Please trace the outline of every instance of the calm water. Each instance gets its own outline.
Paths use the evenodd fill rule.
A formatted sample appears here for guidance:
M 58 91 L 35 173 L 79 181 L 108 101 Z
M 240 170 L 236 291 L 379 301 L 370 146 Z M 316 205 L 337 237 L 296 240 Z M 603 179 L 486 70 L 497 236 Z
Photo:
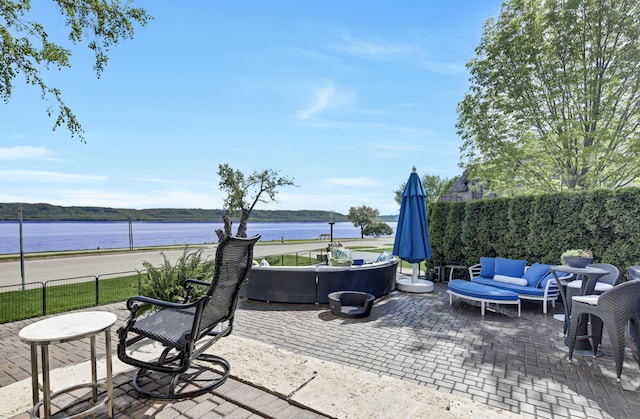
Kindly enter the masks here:
M 35 252 L 69 250 L 83 250 L 101 248 L 129 248 L 129 222 L 22 222 L 23 249 L 25 253 Z M 223 223 L 172 223 L 132 222 L 133 247 L 211 243 L 218 242 L 215 229 L 223 229 Z M 247 236 L 261 234 L 261 241 L 304 239 L 319 239 L 320 234 L 329 234 L 330 230 L 328 223 L 323 222 L 313 223 L 255 223 L 249 222 Z M 0 222 L 0 254 L 20 253 L 20 228 L 18 222 Z M 360 229 L 349 222 L 337 222 L 333 227 L 333 238 L 360 238 Z M 387 223 L 395 230 L 397 222 Z M 233 232 L 238 226 L 234 224 Z

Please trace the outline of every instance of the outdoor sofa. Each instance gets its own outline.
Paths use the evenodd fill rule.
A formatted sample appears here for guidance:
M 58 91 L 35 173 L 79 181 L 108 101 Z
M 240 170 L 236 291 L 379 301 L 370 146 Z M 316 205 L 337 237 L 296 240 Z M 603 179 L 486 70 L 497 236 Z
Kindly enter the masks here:
M 368 293 L 373 295 L 377 298 L 387 294 L 395 289 L 396 272 L 398 263 L 397 259 L 393 259 L 359 265 L 339 266 L 317 265 L 295 267 L 285 266 L 254 266 L 250 272 L 249 279 L 240 290 L 240 297 L 254 300 L 284 303 L 310 303 L 325 304 L 329 302 L 328 294 L 339 291 L 355 291 Z
M 529 266 L 526 260 L 520 260 L 497 257 L 493 258 L 487 257 L 481 257 L 481 263 L 469 267 L 468 271 L 472 282 L 516 292 L 521 300 L 542 301 L 543 305 L 542 310 L 545 315 L 547 311 L 547 306 L 549 302 L 554 306 L 559 294 L 558 286 L 551 271 L 549 265 L 536 262 Z

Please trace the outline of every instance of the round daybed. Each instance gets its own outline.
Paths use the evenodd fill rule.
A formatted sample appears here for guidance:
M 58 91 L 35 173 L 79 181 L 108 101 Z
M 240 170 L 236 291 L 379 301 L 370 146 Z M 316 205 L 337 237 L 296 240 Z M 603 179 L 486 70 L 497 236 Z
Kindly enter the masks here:
M 300 267 L 276 266 L 253 266 L 249 276 L 249 281 L 240 289 L 240 296 L 248 299 L 271 302 L 294 303 L 314 303 L 325 304 L 329 302 L 328 294 L 339 291 L 358 291 L 372 294 L 377 298 L 387 294 L 395 289 L 395 280 L 398 261 L 394 259 L 386 261 L 360 265 L 342 266 L 316 265 Z

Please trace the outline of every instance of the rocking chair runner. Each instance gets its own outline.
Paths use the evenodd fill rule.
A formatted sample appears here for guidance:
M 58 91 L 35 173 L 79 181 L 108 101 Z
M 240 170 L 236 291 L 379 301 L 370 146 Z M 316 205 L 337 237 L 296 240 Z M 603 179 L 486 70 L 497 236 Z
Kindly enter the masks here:
M 160 399 L 177 399 L 197 396 L 223 384 L 230 374 L 230 363 L 221 357 L 203 353 L 220 338 L 231 334 L 240 287 L 247 280 L 252 264 L 254 244 L 260 236 L 249 239 L 233 237 L 224 238 L 217 247 L 214 274 L 211 283 L 197 280 L 185 280 L 185 303 L 174 303 L 141 296 L 132 297 L 127 302 L 127 308 L 131 313 L 126 325 L 118 330 L 118 357 L 122 362 L 139 368 L 133 378 L 133 388 L 143 396 Z M 136 353 L 141 341 L 148 339 L 162 344 L 165 348 L 157 359 L 149 361 L 144 359 L 144 353 Z M 188 302 L 194 286 L 208 286 L 208 291 L 204 296 L 193 302 Z M 146 315 L 140 315 L 140 309 L 150 305 L 161 309 Z

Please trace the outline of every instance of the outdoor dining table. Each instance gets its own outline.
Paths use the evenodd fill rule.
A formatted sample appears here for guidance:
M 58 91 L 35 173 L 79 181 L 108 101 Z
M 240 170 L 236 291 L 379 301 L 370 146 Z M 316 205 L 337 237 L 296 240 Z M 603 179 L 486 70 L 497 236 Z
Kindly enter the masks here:
M 554 265 L 549 268 L 559 286 L 558 287 L 563 302 L 565 314 L 564 317 L 564 331 L 565 337 L 564 341 L 556 342 L 556 347 L 567 352 L 570 345 L 568 330 L 570 320 L 571 308 L 571 299 L 573 295 L 568 295 L 565 290 L 567 285 L 570 281 L 558 279 L 557 272 L 573 274 L 573 279 L 582 279 L 582 285 L 578 295 L 586 295 L 593 294 L 597 280 L 608 273 L 606 270 L 593 267 L 578 268 L 565 265 Z M 574 350 L 574 355 L 593 356 L 593 349 L 588 338 L 588 315 L 586 314 L 580 317 L 576 334 L 577 338 Z M 602 356 L 604 352 L 598 351 L 597 355 Z

